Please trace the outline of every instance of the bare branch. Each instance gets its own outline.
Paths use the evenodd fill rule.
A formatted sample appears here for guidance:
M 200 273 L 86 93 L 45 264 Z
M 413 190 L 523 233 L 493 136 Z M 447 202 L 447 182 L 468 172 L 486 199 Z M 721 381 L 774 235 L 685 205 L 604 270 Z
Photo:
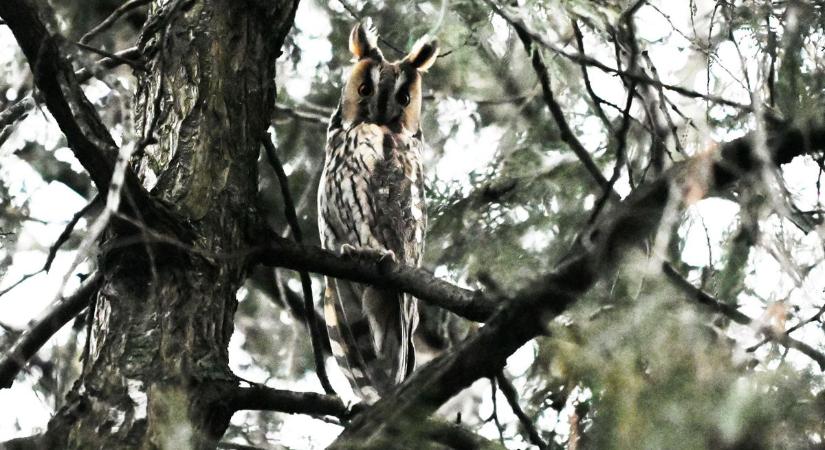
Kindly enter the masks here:
M 335 417 L 346 423 L 354 415 L 364 410 L 364 404 L 357 404 L 352 408 L 347 408 L 339 398 L 311 392 L 296 392 L 271 388 L 261 385 L 236 389 L 230 401 L 229 406 L 230 411 L 234 412 L 242 410 L 257 410 L 274 411 L 292 414 L 305 414 L 318 417 L 325 416 Z M 452 448 L 461 449 L 499 449 L 503 448 L 481 437 L 461 426 L 438 420 L 429 419 L 424 422 L 422 428 L 417 428 L 416 432 L 421 434 L 419 438 L 424 437 Z
M 323 346 L 323 335 L 316 317 L 312 289 L 311 280 L 307 271 L 299 271 L 304 297 L 304 309 L 307 313 L 306 315 L 307 323 L 310 333 L 316 372 L 323 388 L 326 393 L 332 395 L 337 395 L 330 383 L 325 369 Z M 302 243 L 303 239 L 301 230 L 299 225 L 291 192 L 289 187 L 288 178 L 278 157 L 270 134 L 266 134 L 261 138 L 269 162 L 276 174 L 280 185 L 282 197 L 284 204 L 284 212 L 288 223 L 296 242 Z
M 265 245 L 252 249 L 249 255 L 250 262 L 298 270 L 305 270 L 323 274 L 329 276 L 369 284 L 378 287 L 391 288 L 409 293 L 422 300 L 430 302 L 471 320 L 482 322 L 489 318 L 498 305 L 494 299 L 480 292 L 459 287 L 435 277 L 424 269 L 395 265 L 388 261 L 380 265 L 375 261 L 369 261 L 354 255 L 339 255 L 315 246 L 299 245 L 278 236 L 267 236 Z
M 587 66 L 586 64 L 580 63 L 580 68 L 582 72 L 583 80 L 586 89 L 592 101 L 595 112 L 600 118 L 607 129 L 612 131 L 613 127 L 601 106 L 602 103 L 606 103 L 606 101 L 596 94 L 592 87 Z M 576 20 L 571 20 L 572 26 L 576 40 L 579 54 L 584 57 L 585 55 L 583 36 Z
M 50 307 L 41 319 L 24 333 L 0 361 L 0 389 L 11 387 L 16 376 L 26 363 L 55 333 L 84 309 L 96 293 L 102 279 L 98 272 L 89 277 L 73 295 L 61 299 Z
M 499 387 L 507 400 L 513 412 L 518 418 L 528 435 L 530 442 L 535 445 L 541 450 L 545 450 L 550 448 L 541 437 L 534 423 L 527 415 L 520 406 L 518 402 L 518 394 L 515 388 L 512 384 L 506 377 L 502 371 L 496 377 Z
M 102 196 L 96 195 L 89 203 L 76 213 L 65 227 L 56 241 L 50 248 L 47 258 L 42 270 L 48 272 L 50 269 L 59 248 L 67 241 L 78 221 L 91 210 L 101 205 L 102 203 Z
M 70 146 L 78 159 L 88 171 L 100 191 L 105 193 L 113 169 L 116 150 L 116 145 L 95 111 L 81 90 L 70 64 L 60 55 L 57 43 L 59 38 L 51 34 L 40 20 L 31 5 L 22 0 L 11 0 L 0 3 L 0 14 L 14 34 L 29 63 L 37 85 L 43 93 L 47 106 L 65 134 Z
M 759 166 L 752 134 L 723 145 L 717 160 L 701 155 L 675 165 L 655 181 L 639 187 L 621 203 L 615 214 L 604 217 L 596 226 L 582 234 L 573 248 L 553 272 L 533 282 L 509 299 L 502 299 L 503 306 L 479 331 L 446 353 L 427 364 L 365 412 L 357 416 L 330 448 L 345 448 L 354 445 L 376 448 L 372 444 L 391 434 L 405 423 L 416 423 L 433 413 L 440 405 L 479 378 L 493 376 L 503 368 L 507 358 L 525 343 L 544 332 L 546 323 L 571 306 L 602 277 L 613 272 L 621 262 L 627 249 L 639 246 L 658 230 L 665 209 L 673 197 L 681 200 L 681 207 L 685 207 L 685 201 L 694 201 L 697 193 L 703 195 L 726 188 L 744 174 L 757 170 Z M 825 126 L 821 125 L 803 130 L 777 126 L 767 141 L 774 164 L 780 165 L 803 153 L 825 149 Z
M 274 111 L 277 115 L 285 115 L 300 120 L 323 125 L 326 126 L 329 121 L 329 116 L 325 116 L 315 112 L 299 110 L 280 103 L 276 103 Z
M 345 419 L 352 413 L 339 398 L 327 395 L 310 392 L 303 393 L 276 389 L 260 385 L 250 387 L 237 389 L 230 401 L 229 408 L 232 412 L 243 410 L 257 410 L 276 411 L 291 414 L 306 414 L 314 416 L 331 416 Z
M 36 104 L 43 101 L 42 94 L 39 92 L 35 94 L 27 96 L 10 106 L 0 113 L 0 128 L 10 125 L 19 120 L 36 106 Z M 136 46 L 132 47 L 116 53 L 117 59 L 107 57 L 100 59 L 96 63 L 100 68 L 109 69 L 116 67 L 123 64 L 123 60 L 135 61 L 141 56 Z M 86 68 L 83 68 L 74 72 L 79 84 L 88 80 L 93 77 L 93 71 Z
M 27 59 L 37 86 L 43 94 L 47 107 L 57 122 L 75 156 L 89 173 L 102 196 L 108 190 L 118 154 L 117 146 L 96 111 L 86 97 L 70 64 L 61 56 L 58 45 L 62 38 L 49 32 L 33 7 L 26 0 L 7 0 L 0 3 L 0 15 L 7 23 Z M 192 237 L 189 229 L 174 217 L 173 213 L 151 198 L 132 171 L 126 170 L 123 185 L 125 192 L 134 202 L 129 204 L 131 211 L 139 210 L 149 222 L 163 227 L 186 239 Z
M 105 19 L 81 37 L 79 41 L 80 44 L 87 44 L 96 36 L 109 28 L 121 17 L 136 8 L 147 4 L 152 0 L 130 0 L 118 7 Z
M 115 53 L 108 52 L 104 50 L 91 46 L 77 42 L 73 44 L 81 49 L 98 55 L 117 62 L 123 64 L 127 65 L 134 70 L 143 71 L 147 71 L 141 61 L 134 61 L 123 57 Z
M 542 87 L 543 97 L 559 129 L 561 138 L 570 147 L 599 186 L 605 191 L 611 189 L 607 180 L 593 161 L 589 153 L 574 134 L 566 120 L 560 106 L 556 101 L 552 90 L 548 71 L 539 50 L 533 46 L 533 40 L 521 24 L 512 24 L 515 30 L 531 58 L 531 62 Z
M 663 267 L 663 271 L 674 285 L 686 293 L 691 300 L 695 301 L 728 318 L 737 323 L 748 326 L 756 326 L 765 336 L 767 340 L 775 342 L 788 348 L 792 348 L 804 354 L 816 362 L 820 369 L 825 372 L 825 354 L 816 350 L 809 345 L 790 336 L 789 332 L 778 333 L 771 327 L 755 320 L 742 313 L 732 305 L 720 301 L 696 287 L 675 270 L 673 266 L 666 263 Z
M 737 102 L 717 96 L 705 94 L 676 85 L 659 82 L 642 74 L 626 71 L 608 66 L 597 59 L 584 55 L 568 52 L 551 43 L 542 35 L 526 28 L 523 20 L 505 11 L 490 0 L 485 0 L 488 5 L 500 16 L 514 27 L 519 26 L 537 43 L 551 51 L 573 62 L 597 68 L 607 73 L 618 75 L 645 85 L 658 86 L 690 98 L 700 98 L 715 103 L 734 107 L 746 112 L 753 112 L 753 106 Z

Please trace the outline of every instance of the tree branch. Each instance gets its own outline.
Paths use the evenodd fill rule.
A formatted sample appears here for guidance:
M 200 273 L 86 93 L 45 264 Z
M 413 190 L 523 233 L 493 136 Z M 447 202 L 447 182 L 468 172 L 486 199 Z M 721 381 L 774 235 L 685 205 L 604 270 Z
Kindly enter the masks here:
M 547 40 L 540 34 L 526 28 L 522 19 L 505 11 L 490 0 L 485 0 L 488 5 L 501 17 L 512 26 L 521 26 L 534 41 L 556 54 L 575 63 L 594 67 L 608 73 L 618 75 L 641 84 L 664 88 L 690 98 L 700 98 L 715 103 L 734 107 L 746 112 L 753 112 L 753 106 L 737 102 L 717 96 L 705 94 L 676 85 L 664 83 L 638 73 L 626 71 L 608 66 L 597 59 L 582 54 L 566 52 Z
M 512 410 L 519 420 L 526 431 L 529 439 L 532 444 L 537 446 L 541 450 L 546 450 L 550 448 L 541 437 L 534 423 L 522 409 L 518 402 L 518 394 L 515 388 L 512 384 L 506 377 L 502 371 L 496 375 L 496 379 L 500 388 Z
M 304 298 L 304 308 L 307 313 L 306 320 L 310 333 L 312 347 L 317 376 L 325 392 L 331 395 L 337 395 L 328 378 L 325 366 L 323 347 L 323 334 L 319 327 L 320 325 L 316 319 L 311 280 L 307 271 L 303 270 L 299 272 Z M 303 239 L 288 182 L 288 178 L 278 157 L 270 135 L 266 133 L 261 139 L 269 162 L 277 176 L 281 190 L 284 207 L 284 211 L 288 224 L 297 243 L 302 243 Z
M 544 100 L 553 117 L 560 132 L 561 139 L 568 145 L 603 191 L 612 191 L 612 187 L 592 159 L 589 153 L 572 131 L 564 116 L 562 109 L 555 99 L 550 82 L 549 73 L 539 50 L 533 46 L 533 41 L 522 24 L 512 24 L 530 58 L 532 65 L 541 85 Z
M 712 192 L 726 188 L 743 175 L 759 167 L 752 134 L 723 145 L 716 161 L 705 153 L 675 165 L 655 181 L 638 188 L 620 204 L 615 213 L 604 217 L 594 227 L 582 234 L 573 248 L 552 273 L 535 281 L 508 299 L 502 299 L 503 306 L 479 331 L 452 349 L 418 370 L 365 412 L 357 416 L 330 448 L 342 448 L 357 445 L 367 448 L 379 448 L 374 444 L 407 424 L 421 422 L 447 400 L 479 378 L 493 376 L 504 367 L 507 357 L 528 341 L 545 331 L 545 324 L 572 305 L 601 278 L 613 272 L 628 249 L 637 247 L 657 231 L 666 209 L 680 211 L 671 204 L 675 200 L 680 208 Z M 778 165 L 788 162 L 798 155 L 825 148 L 825 126 L 821 125 L 803 130 L 777 126 L 766 141 L 774 163 Z
M 671 264 L 665 263 L 663 267 L 663 272 L 674 285 L 687 294 L 690 299 L 742 325 L 751 326 L 757 326 L 759 331 L 769 340 L 788 348 L 792 348 L 804 354 L 816 362 L 820 369 L 825 372 L 825 355 L 807 344 L 792 337 L 787 333 L 778 333 L 771 327 L 749 317 L 730 304 L 722 302 L 695 286 L 682 276 Z
M 426 270 L 399 265 L 386 261 L 380 265 L 375 261 L 367 260 L 356 255 L 339 255 L 315 246 L 300 245 L 273 234 L 267 238 L 267 244 L 252 249 L 248 257 L 251 263 L 260 263 L 270 266 L 309 271 L 335 277 L 372 285 L 378 287 L 391 288 L 409 293 L 420 299 L 444 308 L 468 319 L 480 322 L 487 320 L 498 306 L 495 300 L 481 292 L 459 287 L 435 277 Z
M 347 408 L 341 400 L 337 397 L 310 392 L 298 392 L 276 389 L 260 385 L 256 385 L 252 387 L 240 387 L 236 389 L 229 402 L 229 408 L 232 413 L 242 410 L 255 410 L 274 411 L 291 414 L 306 414 L 312 416 L 333 416 L 346 423 L 352 416 L 363 410 L 363 404 L 356 404 L 354 408 Z M 425 421 L 423 429 L 417 429 L 424 437 L 452 448 L 461 449 L 500 449 L 500 447 L 461 426 L 438 420 L 430 420 Z
M 13 104 L 0 113 L 0 128 L 10 125 L 17 121 L 34 108 L 38 103 L 43 101 L 42 94 L 38 92 L 32 95 L 29 95 L 18 101 Z M 103 69 L 110 69 L 125 63 L 126 60 L 133 62 L 140 58 L 141 54 L 136 47 L 132 47 L 115 53 L 116 58 L 105 57 L 97 61 L 96 65 Z M 79 83 L 85 82 L 93 77 L 93 71 L 85 67 L 75 71 L 75 75 Z
M 35 8 L 25 0 L 6 0 L 0 4 L 0 16 L 7 22 L 30 65 L 36 84 L 43 94 L 48 108 L 64 133 L 70 146 L 81 163 L 89 172 L 100 192 L 105 192 L 113 169 L 116 152 L 116 145 L 95 111 L 81 90 L 70 64 L 60 54 L 57 43 L 60 38 L 51 34 L 37 15 Z
M 82 36 L 78 42 L 81 44 L 88 44 L 95 36 L 111 27 L 118 19 L 127 13 L 141 6 L 148 4 L 152 0 L 130 0 L 115 9 L 108 17 Z
M 28 61 L 34 76 L 35 83 L 42 93 L 47 107 L 57 122 L 75 156 L 89 173 L 100 194 L 105 195 L 108 190 L 118 152 L 116 144 L 95 110 L 83 92 L 69 62 L 61 56 L 57 43 L 63 40 L 61 36 L 51 34 L 40 19 L 36 10 L 28 0 L 6 0 L 0 3 L 0 17 L 6 21 Z M 130 199 L 126 208 L 132 211 L 140 211 L 142 217 L 152 224 L 160 225 L 186 240 L 191 238 L 191 231 L 167 209 L 150 197 L 131 170 L 126 170 L 122 193 Z
M 338 397 L 309 392 L 296 392 L 271 388 L 259 384 L 252 387 L 237 388 L 229 403 L 229 408 L 232 413 L 242 410 L 255 410 L 276 411 L 291 414 L 306 414 L 314 416 L 331 416 L 345 419 L 349 417 L 351 412 Z
M 102 279 L 99 273 L 95 273 L 87 279 L 73 295 L 62 299 L 50 307 L 42 318 L 18 338 L 16 342 L 0 361 L 0 389 L 11 387 L 16 376 L 26 363 L 51 337 L 85 308 L 97 291 Z

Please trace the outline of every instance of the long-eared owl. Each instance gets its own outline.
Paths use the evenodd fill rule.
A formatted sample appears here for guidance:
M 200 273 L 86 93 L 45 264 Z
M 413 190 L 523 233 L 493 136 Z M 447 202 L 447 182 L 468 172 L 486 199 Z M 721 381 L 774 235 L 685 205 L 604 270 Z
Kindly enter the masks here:
M 388 62 L 377 45 L 377 35 L 369 23 L 355 25 L 350 34 L 349 47 L 356 61 L 344 86 L 339 104 L 329 123 L 326 146 L 326 157 L 318 193 L 319 231 L 323 247 L 336 252 L 363 254 L 392 259 L 401 264 L 418 267 L 423 252 L 426 227 L 426 214 L 421 156 L 423 145 L 420 128 L 422 93 L 422 74 L 434 63 L 437 56 L 437 42 L 421 38 L 403 60 Z M 401 292 L 377 288 L 344 280 L 326 278 L 324 310 L 334 355 L 358 395 L 369 402 L 375 400 L 404 379 L 416 367 L 413 337 L 418 321 L 416 298 Z

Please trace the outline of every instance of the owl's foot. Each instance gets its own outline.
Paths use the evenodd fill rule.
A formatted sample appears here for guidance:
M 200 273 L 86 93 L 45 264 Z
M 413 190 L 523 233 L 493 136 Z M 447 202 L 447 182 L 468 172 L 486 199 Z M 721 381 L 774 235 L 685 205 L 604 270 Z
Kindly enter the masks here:
M 386 271 L 397 264 L 397 259 L 395 253 L 391 250 L 376 248 L 358 247 L 348 244 L 342 244 L 340 250 L 343 255 L 352 256 L 365 260 L 376 261 L 381 269 Z

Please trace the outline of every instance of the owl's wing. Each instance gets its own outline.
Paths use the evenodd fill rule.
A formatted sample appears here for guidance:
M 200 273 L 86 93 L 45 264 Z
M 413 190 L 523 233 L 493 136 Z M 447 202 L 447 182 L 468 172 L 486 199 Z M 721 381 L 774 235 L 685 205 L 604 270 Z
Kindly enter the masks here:
M 376 163 L 371 180 L 370 190 L 377 210 L 382 212 L 376 217 L 373 232 L 384 248 L 392 250 L 398 260 L 406 265 L 417 267 L 423 254 L 427 220 L 424 199 L 424 181 L 421 157 L 423 146 L 422 141 L 415 137 L 384 135 L 382 141 L 383 158 Z M 391 303 L 398 306 L 396 313 L 397 321 L 384 323 L 395 328 L 393 332 L 398 340 L 397 368 L 396 377 L 397 383 L 414 370 L 415 364 L 415 353 L 413 338 L 418 322 L 417 300 L 408 294 L 392 292 L 396 300 Z
M 343 243 L 359 248 L 393 251 L 399 262 L 417 266 L 422 253 L 426 224 L 420 141 L 401 142 L 376 132 L 374 128 L 365 127 L 351 131 L 336 139 L 330 139 L 322 184 L 319 194 L 319 224 L 324 246 L 339 252 Z M 416 301 L 411 296 L 393 291 L 383 290 L 342 280 L 328 281 L 325 312 L 339 363 L 362 396 L 370 399 L 374 398 L 369 388 L 374 388 L 380 395 L 400 381 L 414 369 L 414 352 L 412 338 L 417 322 Z

